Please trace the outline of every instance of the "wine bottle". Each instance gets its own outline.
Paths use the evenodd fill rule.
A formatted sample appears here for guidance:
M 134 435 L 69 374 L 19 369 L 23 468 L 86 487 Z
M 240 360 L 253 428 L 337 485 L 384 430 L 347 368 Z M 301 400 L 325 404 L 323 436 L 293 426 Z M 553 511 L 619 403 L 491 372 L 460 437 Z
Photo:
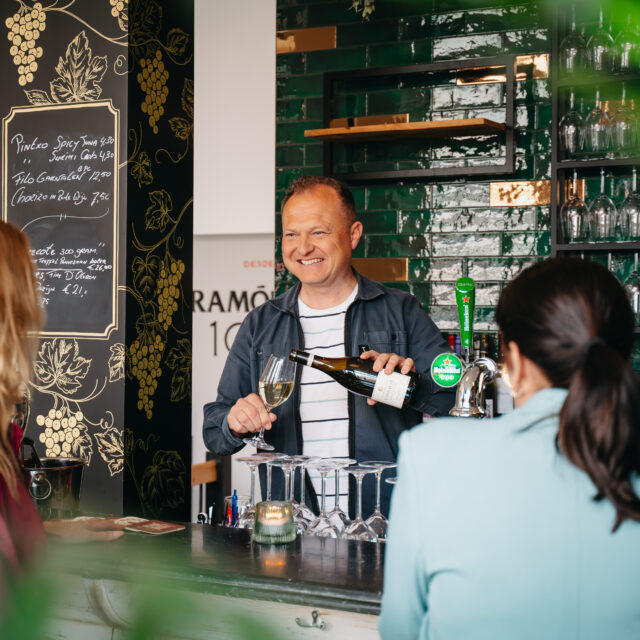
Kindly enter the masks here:
M 371 398 L 378 402 L 400 408 L 407 407 L 418 384 L 418 377 L 416 373 L 402 374 L 398 372 L 394 372 L 388 375 L 383 370 L 379 372 L 373 372 L 373 360 L 365 360 L 355 357 L 329 358 L 319 356 L 295 349 L 289 355 L 290 360 L 305 365 L 310 366 L 324 372 L 348 390 L 356 394 Z

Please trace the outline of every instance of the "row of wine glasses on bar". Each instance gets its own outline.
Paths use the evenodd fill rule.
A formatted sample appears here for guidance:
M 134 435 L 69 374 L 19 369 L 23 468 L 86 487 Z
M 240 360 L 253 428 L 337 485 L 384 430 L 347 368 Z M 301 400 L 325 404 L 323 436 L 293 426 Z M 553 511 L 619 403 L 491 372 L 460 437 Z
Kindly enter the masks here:
M 575 15 L 575 5 L 571 11 L 571 19 L 570 30 L 559 46 L 559 64 L 561 74 L 565 76 L 574 75 L 584 71 L 601 73 L 622 72 L 634 71 L 640 69 L 640 37 L 636 26 L 628 14 L 626 24 L 620 28 L 615 38 L 605 26 L 602 7 L 600 8 L 598 28 L 587 38 L 578 30 Z
M 610 114 L 606 109 L 606 104 L 601 101 L 599 88 L 596 88 L 594 108 L 585 116 L 576 110 L 574 91 L 570 90 L 569 105 L 569 110 L 564 114 L 559 123 L 560 150 L 567 156 L 574 156 L 583 152 L 599 156 L 604 156 L 616 151 L 637 152 L 638 138 L 638 119 L 630 104 L 627 100 L 625 83 L 622 83 L 621 100 Z
M 267 501 L 271 500 L 271 481 L 273 468 L 278 468 L 284 473 L 285 487 L 285 498 L 293 505 L 293 514 L 296 533 L 324 537 L 376 542 L 386 541 L 387 521 L 381 511 L 381 486 L 383 471 L 397 467 L 397 463 L 388 461 L 369 461 L 357 464 L 355 460 L 347 458 L 320 458 L 301 455 L 292 456 L 274 452 L 262 452 L 236 459 L 248 465 L 251 471 L 251 488 L 249 497 L 241 499 L 237 521 L 226 524 L 252 530 L 254 526 L 255 504 L 256 472 L 260 464 L 267 464 Z M 341 471 L 353 476 L 357 482 L 356 497 L 355 518 L 352 522 L 339 504 Z M 321 480 L 320 513 L 316 516 L 306 503 L 305 476 L 308 470 L 318 472 Z M 362 510 L 362 484 L 364 477 L 369 474 L 376 474 L 376 504 L 373 512 L 365 521 Z M 326 484 L 329 473 L 334 475 L 334 503 L 330 511 L 326 499 Z M 301 490 L 301 503 L 297 502 L 294 497 L 295 475 L 300 469 Z M 387 477 L 386 481 L 393 484 L 396 478 Z
M 588 206 L 578 194 L 577 171 L 574 171 L 571 192 L 569 197 L 563 204 L 560 211 L 560 219 L 565 242 L 580 242 L 619 241 L 640 240 L 640 194 L 637 190 L 637 171 L 634 167 L 632 174 L 632 187 L 619 209 L 605 190 L 605 172 L 603 168 L 600 173 L 600 192 L 591 202 Z

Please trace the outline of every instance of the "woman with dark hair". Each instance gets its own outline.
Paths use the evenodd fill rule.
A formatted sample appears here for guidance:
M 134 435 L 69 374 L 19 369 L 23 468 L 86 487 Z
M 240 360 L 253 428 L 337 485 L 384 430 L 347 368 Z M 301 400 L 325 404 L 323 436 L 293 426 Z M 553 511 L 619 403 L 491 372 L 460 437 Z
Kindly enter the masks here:
M 405 432 L 400 439 L 399 480 L 392 498 L 390 533 L 386 556 L 380 631 L 383 639 L 421 638 L 513 640 L 553 638 L 638 640 L 640 629 L 640 385 L 629 363 L 633 340 L 633 315 L 623 288 L 609 270 L 590 260 L 552 259 L 526 269 L 503 290 L 495 313 L 503 347 L 505 370 L 517 409 L 495 420 L 440 419 Z

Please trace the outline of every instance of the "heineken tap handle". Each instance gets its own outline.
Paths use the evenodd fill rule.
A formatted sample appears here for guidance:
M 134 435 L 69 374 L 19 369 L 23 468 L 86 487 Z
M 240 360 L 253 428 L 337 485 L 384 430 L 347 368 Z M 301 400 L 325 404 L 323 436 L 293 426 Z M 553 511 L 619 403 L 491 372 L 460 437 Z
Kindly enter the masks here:
M 469 364 L 472 360 L 473 348 L 473 319 L 475 303 L 475 283 L 471 278 L 463 277 L 456 281 L 455 288 L 456 296 L 456 300 L 459 316 L 462 353 Z

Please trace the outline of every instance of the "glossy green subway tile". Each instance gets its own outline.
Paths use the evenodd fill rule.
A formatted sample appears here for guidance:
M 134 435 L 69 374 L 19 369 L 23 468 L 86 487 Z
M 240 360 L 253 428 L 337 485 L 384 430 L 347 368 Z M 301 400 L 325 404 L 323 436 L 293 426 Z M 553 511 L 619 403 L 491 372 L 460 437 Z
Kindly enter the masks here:
M 465 17 L 462 11 L 456 12 L 434 14 L 430 16 L 431 28 L 430 33 L 432 37 L 438 37 L 458 35 L 464 32 L 465 28 Z
M 288 145 L 284 146 L 280 145 L 276 147 L 276 165 L 279 167 L 287 167 L 301 165 L 304 163 L 304 149 L 303 145 Z
M 469 258 L 468 263 L 468 276 L 477 281 L 498 281 L 507 282 L 511 280 L 525 268 L 535 263 L 537 259 L 513 258 Z
M 538 233 L 537 246 L 537 255 L 542 256 L 548 256 L 551 250 L 550 243 L 550 232 L 544 232 Z
M 497 283 L 488 283 L 476 281 L 476 306 L 484 306 L 495 307 L 501 290 L 501 284 Z M 431 304 L 440 306 L 456 304 L 455 293 L 455 287 L 450 283 L 446 283 L 442 284 L 433 282 L 431 289 Z
M 516 180 L 522 180 L 526 181 L 533 180 L 535 176 L 535 158 L 531 155 L 517 155 L 515 161 L 515 171 L 512 177 Z
M 427 10 L 431 10 L 431 2 L 422 0 L 393 0 L 391 1 L 382 1 L 376 2 L 376 9 L 373 19 L 396 18 L 396 19 L 404 17 L 420 15 Z
M 541 155 L 534 158 L 534 166 L 535 164 L 533 180 L 538 180 L 551 179 L 551 160 L 550 155 Z
M 548 103 L 551 99 L 551 83 L 549 79 L 545 79 L 529 80 L 516 83 L 516 93 L 515 98 L 516 104 L 534 104 L 543 102 Z
M 302 120 L 305 115 L 305 105 L 303 99 L 295 99 L 291 100 L 276 100 L 276 121 L 281 122 L 294 120 Z
M 330 71 L 334 71 L 354 69 L 359 69 L 364 67 L 366 62 L 366 47 L 359 47 L 342 49 L 315 51 L 307 53 L 307 69 L 308 73 L 322 73 Z
M 398 27 L 398 40 L 414 40 L 431 37 L 431 36 L 435 35 L 431 29 L 430 16 L 426 15 L 418 15 L 409 17 L 401 18 L 397 21 Z
M 466 31 L 470 33 L 475 33 L 493 31 L 502 31 L 506 29 L 526 28 L 538 24 L 538 17 L 536 7 L 528 5 L 521 5 L 523 6 L 490 8 L 479 10 L 468 11 L 466 14 Z
M 307 8 L 307 27 L 328 26 L 344 23 L 362 23 L 360 15 L 349 9 L 349 3 L 339 2 L 325 3 L 315 5 L 309 5 Z
M 369 66 L 373 67 L 424 63 L 430 62 L 431 56 L 431 44 L 429 39 L 415 41 L 391 43 L 374 45 L 369 47 L 369 51 L 370 59 Z
M 307 140 L 304 135 L 305 129 L 321 128 L 322 123 L 318 122 L 293 122 L 291 123 L 282 123 L 276 125 L 276 140 L 277 144 L 286 144 L 307 142 Z
M 506 54 L 529 53 L 535 53 L 548 51 L 550 47 L 550 35 L 546 29 L 524 29 L 515 31 L 507 31 L 503 32 L 503 51 Z
M 364 45 L 369 45 L 374 43 L 398 40 L 398 23 L 395 19 L 387 21 L 373 21 L 361 23 L 338 25 L 337 34 L 337 43 L 339 49 L 347 46 Z
M 530 233 L 502 233 L 502 255 L 507 256 L 526 256 L 547 255 L 550 250 L 550 238 L 548 232 Z
M 481 156 L 497 157 L 501 155 L 502 147 L 502 136 L 494 135 L 486 136 L 471 136 L 451 138 L 438 141 L 434 146 L 433 151 L 433 155 L 435 159 L 449 158 L 474 158 Z
M 323 106 L 322 97 L 313 97 L 305 99 L 304 116 L 305 119 L 311 121 L 317 121 L 322 122 L 323 118 Z
M 356 209 L 356 211 L 359 212 L 363 211 L 366 207 L 366 203 L 367 193 L 366 187 L 357 187 L 353 186 L 355 187 L 351 187 L 352 195 L 353 193 Z
M 398 233 L 424 233 L 430 231 L 430 222 L 431 212 L 427 210 L 410 211 L 402 210 L 398 212 Z
M 275 216 L 275 232 L 276 236 L 281 236 L 282 234 L 282 217 L 280 213 L 276 213 Z
M 501 53 L 503 44 L 501 34 L 495 33 L 490 34 L 483 34 L 442 38 L 437 38 L 433 40 L 433 44 L 432 57 L 434 61 L 440 60 L 461 59 L 498 55 Z
M 435 184 L 433 198 L 434 201 L 433 208 L 478 207 L 482 207 L 489 206 L 490 196 L 490 185 L 487 183 L 469 183 L 467 184 L 456 183 L 452 184 Z
M 534 148 L 533 144 L 534 136 L 534 132 L 531 131 L 515 129 L 514 140 L 516 154 L 529 155 L 534 154 Z
M 452 282 L 456 280 L 464 275 L 464 266 L 465 260 L 462 258 L 432 258 L 426 259 L 411 259 L 409 262 L 409 281 L 429 280 L 433 282 L 447 281 Z
M 622 283 L 625 283 L 632 275 L 637 268 L 637 259 L 633 252 L 618 253 L 614 252 L 611 255 L 611 260 L 610 269 Z
M 495 306 L 480 307 L 476 307 L 474 315 L 474 323 L 475 331 L 496 331 L 497 329 L 495 318 Z
M 418 185 L 388 186 L 384 185 L 382 186 L 372 186 L 368 188 L 367 209 L 424 209 L 429 207 L 429 203 L 431 192 L 431 185 Z
M 292 168 L 290 169 L 276 168 L 276 189 L 282 189 L 286 190 L 292 182 L 303 175 L 321 175 L 321 168 L 311 168 L 308 167 L 304 168 Z
M 285 78 L 281 78 L 277 79 L 277 99 L 301 97 L 310 97 L 321 96 L 323 87 L 322 78 L 322 74 L 296 76 Z
M 305 166 L 321 165 L 323 160 L 323 147 L 322 143 L 310 143 L 305 145 L 304 152 L 304 162 Z
M 361 164 L 366 164 L 367 160 L 366 151 L 366 145 L 362 144 L 347 144 L 343 145 L 335 145 L 333 149 L 333 161 L 336 166 L 343 166 Z
M 475 233 L 464 233 L 436 234 L 434 233 L 432 237 L 432 254 L 437 257 L 460 256 L 483 256 L 500 255 L 500 233 L 489 233 L 485 234 Z
M 368 109 L 368 115 L 380 115 L 410 112 L 415 110 L 428 109 L 430 105 L 431 93 L 429 88 L 412 88 L 392 91 L 371 91 L 367 93 Z
M 535 117 L 536 111 L 534 105 L 520 105 L 516 107 L 516 127 L 523 129 L 533 129 L 536 125 L 536 121 Z
M 278 54 L 276 57 L 276 77 L 284 77 L 292 75 L 297 75 L 305 73 L 305 53 L 290 53 L 288 54 Z
M 506 120 L 506 113 L 504 108 L 500 107 L 483 107 L 479 108 L 471 108 L 465 109 L 464 114 L 469 118 L 486 118 L 498 122 L 504 123 Z M 518 126 L 516 119 L 516 126 Z
M 542 231 L 548 231 L 550 228 L 550 207 L 537 207 L 537 230 Z
M 551 133 L 549 129 L 538 129 L 533 132 L 532 147 L 533 153 L 536 155 L 551 154 Z
M 520 208 L 498 207 L 494 208 L 442 209 L 434 209 L 431 222 L 431 232 L 451 232 L 455 231 L 480 232 L 511 230 L 529 230 L 534 231 L 536 226 L 536 207 Z
M 377 234 L 384 233 L 395 234 L 399 232 L 404 234 L 404 231 L 398 228 L 398 212 L 385 210 L 383 211 L 367 211 L 358 217 L 363 224 L 364 234 Z
M 440 331 L 459 331 L 459 324 L 457 308 L 453 306 L 440 307 L 440 306 L 431 305 L 429 308 L 429 315 Z
M 365 250 L 366 257 L 428 257 L 430 254 L 430 240 L 428 235 L 399 235 L 387 234 L 389 235 L 367 235 L 365 238 L 366 249 Z
M 434 143 L 431 141 L 423 139 L 418 139 L 414 140 L 390 141 L 371 142 L 366 145 L 367 160 L 371 162 L 380 162 L 386 160 L 404 160 L 409 159 L 428 160 L 431 155 L 431 149 Z
M 356 248 L 352 252 L 352 257 L 357 258 L 365 258 L 366 246 L 365 238 L 361 238 Z
M 388 287 L 394 289 L 403 291 L 409 293 L 411 293 L 410 285 L 408 283 L 404 282 L 385 282 L 384 284 Z
M 539 128 L 549 128 L 551 125 L 551 104 L 541 104 L 536 107 L 537 114 L 536 127 Z
M 304 28 L 308 26 L 306 23 L 307 22 L 306 7 L 300 6 L 301 7 L 284 8 L 277 11 L 276 27 L 278 31 L 283 30 L 288 30 Z
M 423 283 L 415 282 L 408 283 L 409 290 L 418 300 L 425 311 L 428 311 L 430 304 L 430 300 L 431 296 L 430 291 L 431 287 L 430 283 L 426 282 Z
M 357 94 L 338 94 L 333 101 L 334 108 L 333 117 L 341 118 L 358 116 L 366 114 L 366 94 L 362 93 Z

